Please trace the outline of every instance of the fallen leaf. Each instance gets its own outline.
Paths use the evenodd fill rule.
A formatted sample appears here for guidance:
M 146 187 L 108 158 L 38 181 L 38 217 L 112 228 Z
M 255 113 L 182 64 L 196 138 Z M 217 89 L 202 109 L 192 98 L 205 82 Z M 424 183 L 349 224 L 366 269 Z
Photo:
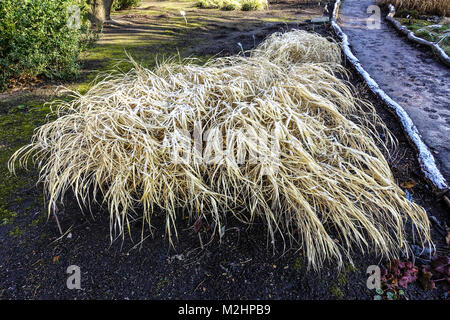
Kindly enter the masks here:
M 408 180 L 410 181 L 406 181 L 402 183 L 401 184 L 400 186 L 405 189 L 410 189 L 417 185 L 417 184 L 418 183 L 413 180 Z
M 53 263 L 58 263 L 59 261 L 60 256 L 57 256 L 53 257 Z

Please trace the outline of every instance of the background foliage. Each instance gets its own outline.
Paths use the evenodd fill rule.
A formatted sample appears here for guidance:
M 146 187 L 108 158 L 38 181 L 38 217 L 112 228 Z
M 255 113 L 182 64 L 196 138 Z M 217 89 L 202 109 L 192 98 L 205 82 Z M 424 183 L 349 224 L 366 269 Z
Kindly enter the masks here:
M 122 10 L 127 9 L 132 7 L 136 7 L 140 5 L 141 1 L 142 0 L 114 0 L 113 5 L 113 10 Z
M 196 5 L 200 8 L 210 9 L 233 10 L 241 10 L 245 11 L 258 10 L 264 10 L 267 6 L 267 0 L 197 0 Z
M 88 12 L 88 6 L 84 0 L 1 0 L 0 5 L 0 61 L 0 90 L 5 89 L 10 78 L 24 78 L 43 75 L 49 78 L 73 78 L 79 73 L 79 55 L 89 42 L 91 35 L 89 31 Z M 71 16 L 70 6 L 79 6 L 81 15 L 80 28 L 70 28 L 68 22 Z

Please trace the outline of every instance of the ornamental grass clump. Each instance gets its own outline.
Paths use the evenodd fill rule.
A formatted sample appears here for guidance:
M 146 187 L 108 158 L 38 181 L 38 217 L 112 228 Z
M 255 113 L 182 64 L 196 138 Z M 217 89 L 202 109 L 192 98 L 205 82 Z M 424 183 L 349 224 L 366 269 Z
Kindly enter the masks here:
M 378 3 L 386 5 L 392 4 L 398 9 L 415 10 L 422 14 L 433 14 L 441 16 L 448 16 L 450 13 L 450 1 L 446 0 L 378 0 Z
M 384 130 L 388 141 L 389 134 L 369 103 L 357 99 L 351 86 L 336 76 L 345 74 L 338 45 L 320 36 L 302 31 L 272 35 L 247 57 L 237 56 L 214 59 L 202 66 L 188 63 L 182 64 L 166 61 L 152 71 L 136 65 L 129 73 L 107 76 L 84 95 L 75 94 L 75 100 L 58 104 L 56 111 L 58 118 L 37 129 L 30 144 L 17 151 L 10 160 L 11 171 L 17 164 L 24 165 L 30 157 L 40 168 L 40 178 L 49 201 L 49 213 L 70 189 L 80 203 L 87 206 L 95 200 L 108 206 L 112 236 L 123 235 L 137 217 L 150 226 L 152 214 L 158 211 L 165 215 L 165 227 L 169 240 L 177 236 L 176 221 L 183 210 L 192 220 L 205 219 L 220 232 L 226 216 L 234 216 L 244 222 L 264 221 L 271 241 L 280 234 L 286 243 L 303 248 L 310 267 L 319 268 L 325 260 L 331 259 L 339 265 L 356 248 L 373 251 L 386 257 L 395 257 L 407 246 L 405 223 L 411 222 L 420 240 L 430 241 L 429 224 L 424 209 L 406 199 L 403 191 L 396 184 L 384 155 L 388 149 L 387 143 L 380 140 L 377 130 Z

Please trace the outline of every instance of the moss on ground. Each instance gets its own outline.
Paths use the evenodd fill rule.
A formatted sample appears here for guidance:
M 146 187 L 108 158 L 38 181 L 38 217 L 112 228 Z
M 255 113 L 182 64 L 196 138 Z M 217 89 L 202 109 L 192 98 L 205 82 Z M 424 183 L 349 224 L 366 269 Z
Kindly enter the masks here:
M 16 237 L 22 235 L 25 231 L 26 230 L 19 228 L 21 227 L 15 226 L 13 230 L 9 232 L 10 237 L 11 236 L 15 236 Z
M 35 227 L 43 223 L 47 220 L 47 214 L 44 212 L 40 212 L 38 216 L 38 217 L 33 220 L 32 221 L 29 225 L 31 227 Z
M 44 123 L 50 110 L 49 106 L 30 103 L 9 108 L 8 110 L 1 110 L 0 117 L 0 217 L 1 225 L 13 224 L 20 212 L 29 212 L 29 206 L 24 206 L 24 197 L 28 196 L 24 190 L 32 188 L 36 182 L 36 175 L 34 170 L 27 171 L 22 169 L 18 170 L 15 175 L 9 172 L 8 165 L 8 161 L 12 154 L 19 148 L 29 142 L 35 128 Z M 20 235 L 23 231 L 16 226 L 10 233 L 10 235 Z M 39 197 L 33 200 L 39 202 Z
M 438 42 L 441 38 L 443 36 L 450 33 L 450 25 L 446 24 L 442 24 L 440 28 L 427 28 L 427 27 L 440 24 L 433 21 L 423 20 L 425 19 L 413 18 L 416 16 L 412 14 L 409 18 L 403 17 L 396 18 L 402 25 L 404 25 L 417 36 L 429 41 L 434 42 Z M 439 42 L 440 47 L 445 51 L 447 55 L 450 55 L 450 37 L 448 37 L 443 40 Z
M 165 276 L 163 278 L 159 280 L 156 284 L 154 297 L 157 298 L 161 297 L 162 293 L 164 290 L 169 284 L 169 278 Z
M 337 277 L 336 281 L 331 284 L 329 290 L 331 295 L 337 299 L 341 299 L 345 296 L 343 291 L 349 284 L 349 280 L 348 278 L 350 274 L 355 273 L 359 270 L 353 266 L 355 265 L 349 264 L 351 263 L 346 263 L 343 268 L 341 272 L 337 275 Z
M 303 265 L 303 261 L 302 257 L 297 257 L 299 258 L 296 258 L 292 267 L 294 270 L 299 271 L 302 269 Z
M 0 208 L 0 225 L 5 225 L 13 223 L 15 218 L 17 217 L 17 215 L 16 213 L 11 211 L 4 208 Z
M 330 288 L 330 292 L 332 296 L 336 298 L 341 299 L 344 297 L 344 294 L 341 289 L 337 284 L 332 284 Z
M 340 286 L 346 286 L 348 284 L 348 280 L 347 275 L 346 273 L 340 273 L 338 276 L 337 282 L 339 285 Z

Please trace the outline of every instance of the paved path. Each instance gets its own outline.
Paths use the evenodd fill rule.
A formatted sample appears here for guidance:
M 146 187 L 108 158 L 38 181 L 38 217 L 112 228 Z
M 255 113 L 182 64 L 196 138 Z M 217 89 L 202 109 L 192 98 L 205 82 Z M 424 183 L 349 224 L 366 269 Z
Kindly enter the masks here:
M 435 157 L 438 166 L 446 180 L 450 182 L 450 68 L 444 66 L 434 60 L 429 52 L 419 48 L 400 35 L 385 19 L 385 13 L 381 14 L 381 28 L 373 30 L 367 28 L 367 18 L 373 14 L 367 14 L 367 8 L 375 3 L 375 0 L 343 0 L 340 8 L 339 24 L 347 35 L 354 54 L 360 61 L 365 70 L 369 73 L 385 92 L 405 109 L 417 127 L 423 139 Z

